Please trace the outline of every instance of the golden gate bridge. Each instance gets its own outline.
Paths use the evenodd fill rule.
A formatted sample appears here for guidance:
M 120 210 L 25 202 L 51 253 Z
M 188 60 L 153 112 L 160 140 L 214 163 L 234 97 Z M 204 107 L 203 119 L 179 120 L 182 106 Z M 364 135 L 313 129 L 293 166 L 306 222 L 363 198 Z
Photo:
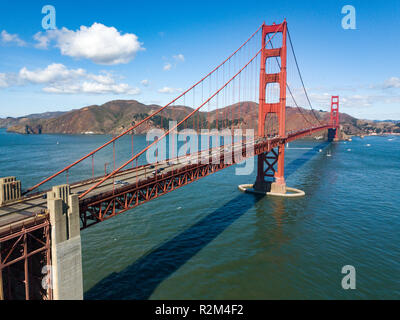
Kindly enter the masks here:
M 53 265 L 60 259 L 57 246 L 79 236 L 79 229 L 84 229 L 141 205 L 193 182 L 250 158 L 257 156 L 257 177 L 255 183 L 247 186 L 259 193 L 281 195 L 289 194 L 292 189 L 285 185 L 285 144 L 318 132 L 328 131 L 328 137 L 332 140 L 337 138 L 339 123 L 339 96 L 332 96 L 330 117 L 323 119 L 313 108 L 302 77 L 286 20 L 280 24 L 262 25 L 231 55 L 199 81 L 170 102 L 131 126 L 120 134 L 81 158 L 22 192 L 21 183 L 14 177 L 0 178 L 0 298 L 12 299 L 18 295 L 28 299 L 44 297 L 48 299 L 68 297 L 68 293 L 62 293 L 61 281 L 56 288 L 38 289 L 34 282 L 40 275 L 33 265 Z M 223 130 L 230 130 L 232 138 L 217 147 L 195 150 L 179 156 L 175 133 L 189 129 L 198 134 L 206 132 L 209 137 Z M 133 137 L 139 128 L 149 130 L 152 122 L 157 117 L 160 121 L 160 128 L 164 127 L 168 111 L 175 107 L 189 105 L 193 109 L 138 152 L 135 150 Z M 156 149 L 167 139 L 173 150 L 166 157 L 149 164 L 144 159 L 146 152 Z M 96 176 L 96 161 L 105 161 L 97 155 L 101 152 L 112 154 L 112 172 Z M 288 127 L 286 115 L 288 105 L 295 107 L 302 120 L 302 127 Z M 131 151 L 127 159 L 118 159 L 117 144 L 127 137 L 131 139 Z M 91 169 L 87 170 L 87 178 L 74 180 L 73 169 L 83 163 L 89 163 Z M 287 76 L 296 75 L 302 89 L 303 100 L 308 103 L 309 111 L 300 107 L 299 94 L 292 85 L 293 77 Z M 235 133 L 242 129 L 252 129 L 257 133 L 253 136 L 235 139 Z M 49 186 L 63 175 L 66 179 L 66 184 L 53 186 L 51 190 L 41 191 L 44 186 Z M 253 106 L 258 109 L 258 119 L 248 119 L 249 109 Z M 17 280 L 22 283 L 23 293 L 18 293 L 13 287 Z M 20 271 L 17 279 L 11 275 L 13 268 Z

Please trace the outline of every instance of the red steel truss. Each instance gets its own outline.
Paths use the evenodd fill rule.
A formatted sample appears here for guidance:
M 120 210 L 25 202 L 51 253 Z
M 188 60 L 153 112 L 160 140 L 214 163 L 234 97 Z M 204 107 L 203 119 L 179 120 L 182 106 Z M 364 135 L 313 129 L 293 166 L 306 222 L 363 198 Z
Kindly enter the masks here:
M 179 169 L 155 176 L 143 181 L 105 193 L 80 200 L 80 215 L 83 229 L 131 209 L 139 205 L 147 202 L 209 175 L 240 162 L 246 158 L 265 152 L 278 144 L 279 139 L 274 139 L 255 144 L 253 150 L 247 153 L 245 145 L 232 150 L 232 155 L 230 163 L 225 163 L 225 154 L 222 152 L 219 157 L 219 161 L 214 161 L 210 155 L 207 164 L 200 163 L 194 164 L 189 164 Z
M 9 228 L 0 234 L 0 300 L 28 300 L 33 299 L 37 300 L 44 299 L 52 299 L 51 287 L 43 288 L 42 283 L 47 275 L 50 280 L 49 273 L 43 274 L 43 267 L 50 264 L 51 259 L 50 254 L 50 224 L 47 217 L 38 217 L 32 222 L 13 228 Z

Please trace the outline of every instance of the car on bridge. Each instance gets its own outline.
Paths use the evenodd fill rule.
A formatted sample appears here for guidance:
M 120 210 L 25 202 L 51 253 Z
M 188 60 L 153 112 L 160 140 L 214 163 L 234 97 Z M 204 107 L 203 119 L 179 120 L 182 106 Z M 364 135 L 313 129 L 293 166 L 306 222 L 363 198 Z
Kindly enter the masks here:
M 118 180 L 114 182 L 114 185 L 129 185 L 129 183 L 124 181 Z

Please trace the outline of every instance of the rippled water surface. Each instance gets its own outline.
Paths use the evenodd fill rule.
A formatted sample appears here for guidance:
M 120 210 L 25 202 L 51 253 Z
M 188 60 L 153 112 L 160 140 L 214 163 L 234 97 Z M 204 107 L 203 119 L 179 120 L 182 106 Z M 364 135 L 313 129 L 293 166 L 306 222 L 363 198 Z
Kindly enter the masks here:
M 255 182 L 255 173 L 249 176 L 235 176 L 235 168 L 231 167 L 88 229 L 82 231 L 84 287 L 86 299 L 360 299 L 400 299 L 400 137 L 367 137 L 363 139 L 354 138 L 352 142 L 327 144 L 316 141 L 300 141 L 291 143 L 286 153 L 286 167 L 287 185 L 306 191 L 306 197 L 299 199 L 286 199 L 263 197 L 240 193 L 237 188 L 238 184 Z M 28 136 L 4 133 L 0 128 L 0 176 L 17 175 L 26 188 L 107 140 L 110 136 L 52 135 Z M 356 269 L 357 290 L 343 290 L 341 285 L 343 265 L 353 265 Z M 137 146 L 144 142 L 144 137 L 135 137 Z M 88 167 L 77 168 L 76 176 L 85 171 Z M 65 176 L 56 181 L 65 184 Z M 105 169 L 96 166 L 97 173 Z M 105 163 L 108 156 L 103 154 Z M 326 156 L 329 150 L 331 157 Z

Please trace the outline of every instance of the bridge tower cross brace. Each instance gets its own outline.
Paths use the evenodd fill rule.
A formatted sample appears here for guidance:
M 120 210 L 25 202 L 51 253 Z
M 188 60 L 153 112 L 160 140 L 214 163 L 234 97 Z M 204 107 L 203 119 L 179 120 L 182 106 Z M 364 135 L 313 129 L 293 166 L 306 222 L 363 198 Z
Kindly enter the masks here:
M 266 137 L 266 117 L 270 114 L 274 114 L 277 116 L 279 128 L 279 137 L 286 138 L 286 130 L 285 126 L 286 116 L 286 93 L 287 71 L 287 23 L 285 19 L 282 24 L 262 25 L 262 42 L 260 72 L 259 103 L 258 134 L 259 137 Z M 257 179 L 254 188 L 260 191 L 267 192 L 286 193 L 286 185 L 284 175 L 284 164 L 285 144 L 283 140 L 279 146 L 277 151 L 273 150 L 269 152 L 258 155 Z M 268 83 L 278 83 L 280 89 L 279 102 L 273 103 L 266 102 L 266 89 Z M 268 58 L 277 58 L 280 57 L 280 72 L 270 74 L 266 73 L 266 63 Z M 274 33 L 282 33 L 282 43 L 280 48 L 266 48 L 267 35 L 270 39 Z M 271 178 L 274 179 L 269 181 L 265 179 Z

